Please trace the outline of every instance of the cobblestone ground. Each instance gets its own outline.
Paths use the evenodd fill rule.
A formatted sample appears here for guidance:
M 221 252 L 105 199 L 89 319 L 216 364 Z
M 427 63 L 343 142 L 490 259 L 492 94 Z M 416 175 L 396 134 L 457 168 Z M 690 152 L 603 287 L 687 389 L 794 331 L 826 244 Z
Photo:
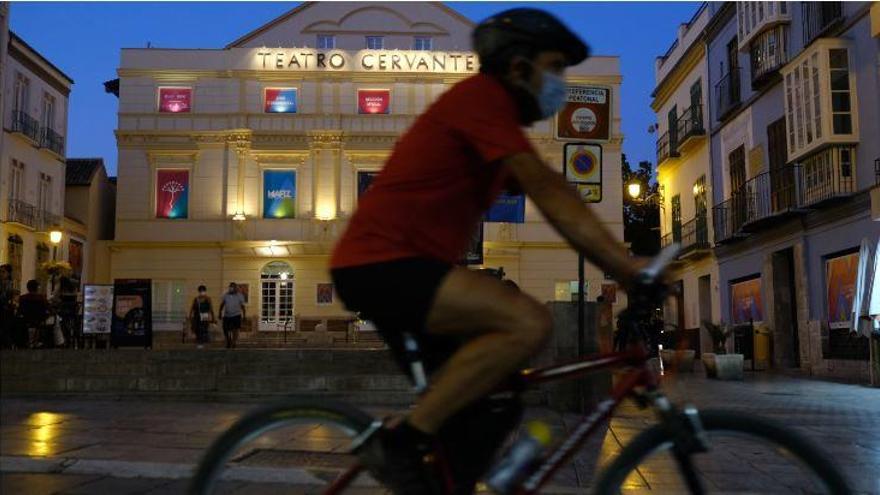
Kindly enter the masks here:
M 0 491 L 4 494 L 183 494 L 190 470 L 213 439 L 255 404 L 140 401 L 102 401 L 57 399 L 3 399 L 0 403 Z M 666 382 L 666 393 L 677 402 L 690 402 L 701 408 L 722 408 L 777 420 L 823 446 L 844 469 L 857 492 L 880 494 L 880 390 L 866 387 L 759 374 L 748 374 L 744 382 L 709 381 L 697 376 L 682 375 Z M 221 493 L 321 493 L 321 485 L 349 461 L 343 453 L 348 440 L 338 433 L 316 425 L 307 425 L 277 433 L 256 445 L 254 449 L 236 457 L 237 475 L 223 485 Z M 791 493 L 809 490 L 798 485 L 802 477 L 775 452 L 758 446 L 720 440 L 714 443 L 712 458 L 698 466 L 710 488 L 719 493 Z M 567 468 L 561 470 L 545 493 L 586 493 L 596 469 L 611 460 L 629 440 L 652 423 L 652 415 L 625 403 Z M 683 489 L 670 461 L 660 456 L 629 476 L 625 489 L 634 493 L 678 493 Z M 533 408 L 527 415 L 548 421 L 558 433 L 573 428 L 578 416 Z M 381 493 L 366 480 L 348 493 Z

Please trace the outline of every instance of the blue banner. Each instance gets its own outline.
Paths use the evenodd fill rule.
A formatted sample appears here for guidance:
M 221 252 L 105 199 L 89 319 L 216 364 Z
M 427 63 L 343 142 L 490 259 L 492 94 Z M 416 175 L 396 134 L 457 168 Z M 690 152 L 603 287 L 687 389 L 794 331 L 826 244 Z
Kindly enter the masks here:
M 270 170 L 264 172 L 263 185 L 264 190 L 263 207 L 263 218 L 295 218 L 296 212 L 296 172 L 292 170 Z
M 486 222 L 520 223 L 524 223 L 525 203 L 525 199 L 524 195 L 510 195 L 501 193 L 486 214 Z
M 264 112 L 269 113 L 297 113 L 297 90 L 294 88 L 267 88 L 265 91 L 265 99 Z

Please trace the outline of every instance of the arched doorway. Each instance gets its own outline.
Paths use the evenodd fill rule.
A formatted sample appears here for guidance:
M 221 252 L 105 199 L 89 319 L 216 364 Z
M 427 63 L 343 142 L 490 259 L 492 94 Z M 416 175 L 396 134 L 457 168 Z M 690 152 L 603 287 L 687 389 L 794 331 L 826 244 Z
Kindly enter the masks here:
M 282 261 L 272 261 L 264 266 L 261 272 L 261 287 L 260 300 L 261 308 L 259 330 L 277 331 L 284 330 L 286 324 L 289 330 L 293 330 L 294 306 L 294 293 L 295 285 L 292 267 L 287 263 Z

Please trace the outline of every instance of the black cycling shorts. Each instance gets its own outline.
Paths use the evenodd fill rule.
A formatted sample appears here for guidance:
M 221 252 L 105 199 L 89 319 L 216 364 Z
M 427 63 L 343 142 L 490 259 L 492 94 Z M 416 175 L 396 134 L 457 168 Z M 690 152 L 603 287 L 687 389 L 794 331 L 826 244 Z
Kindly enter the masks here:
M 408 364 L 405 359 L 403 344 L 403 333 L 410 333 L 419 344 L 421 357 L 429 373 L 434 371 L 452 354 L 459 344 L 459 340 L 451 337 L 428 335 L 425 329 L 428 314 L 432 307 L 436 293 L 452 266 L 440 261 L 423 258 L 408 258 L 358 266 L 333 269 L 331 274 L 336 292 L 348 310 L 359 313 L 361 318 L 373 322 L 382 337 L 390 347 L 398 363 L 409 374 Z

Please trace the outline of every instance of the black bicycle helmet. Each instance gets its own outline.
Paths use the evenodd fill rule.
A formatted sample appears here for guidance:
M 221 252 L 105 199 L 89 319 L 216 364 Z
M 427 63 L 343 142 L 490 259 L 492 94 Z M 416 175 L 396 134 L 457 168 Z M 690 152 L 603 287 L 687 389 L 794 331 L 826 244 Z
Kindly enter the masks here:
M 565 54 L 569 65 L 577 65 L 589 56 L 589 47 L 574 33 L 552 14 L 542 10 L 531 8 L 515 8 L 498 13 L 481 22 L 475 29 L 472 35 L 473 46 L 481 61 L 488 61 L 511 45 L 525 45 L 540 49 L 561 51 Z

